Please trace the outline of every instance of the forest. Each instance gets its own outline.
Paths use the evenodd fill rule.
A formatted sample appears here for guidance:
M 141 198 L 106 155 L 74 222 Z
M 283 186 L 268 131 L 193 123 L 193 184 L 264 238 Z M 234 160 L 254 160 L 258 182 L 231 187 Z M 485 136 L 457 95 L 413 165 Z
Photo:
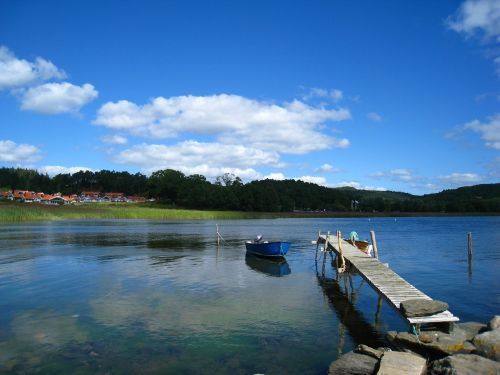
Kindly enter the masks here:
M 15 190 L 28 190 L 37 192 L 54 193 L 59 192 L 65 195 L 78 194 L 84 191 L 113 192 L 121 192 L 127 195 L 136 195 L 152 198 L 163 206 L 177 208 L 266 212 L 309 212 L 314 211 L 325 212 L 346 212 L 350 211 L 371 212 L 441 212 L 458 213 L 471 212 L 500 213 L 500 183 L 478 185 L 443 191 L 438 193 L 419 196 L 400 192 L 359 190 L 347 187 L 339 188 L 330 188 L 296 180 L 261 180 L 245 183 L 238 177 L 231 174 L 224 174 L 211 182 L 201 175 L 186 175 L 179 171 L 168 169 L 157 171 L 148 176 L 140 173 L 132 174 L 125 171 L 82 171 L 72 174 L 61 174 L 51 177 L 32 169 L 12 168 L 2 167 L 0 171 L 0 191 Z

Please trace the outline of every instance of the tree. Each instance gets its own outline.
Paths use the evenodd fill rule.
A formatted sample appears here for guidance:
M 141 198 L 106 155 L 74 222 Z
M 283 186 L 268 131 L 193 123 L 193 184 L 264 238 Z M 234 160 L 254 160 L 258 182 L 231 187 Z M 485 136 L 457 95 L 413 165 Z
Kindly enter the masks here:
M 184 182 L 186 178 L 182 172 L 170 169 L 167 169 L 154 172 L 149 179 L 149 191 L 151 195 L 158 198 L 163 201 L 175 204 L 177 201 Z

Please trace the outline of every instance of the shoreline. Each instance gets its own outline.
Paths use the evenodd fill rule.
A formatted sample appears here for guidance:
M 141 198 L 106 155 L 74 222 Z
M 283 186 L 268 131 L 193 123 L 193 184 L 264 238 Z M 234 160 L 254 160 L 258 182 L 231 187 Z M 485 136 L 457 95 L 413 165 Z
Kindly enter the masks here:
M 427 374 L 432 375 L 457 374 L 500 374 L 500 316 L 496 315 L 487 323 L 472 322 L 454 323 L 453 328 L 449 333 L 436 330 L 427 330 L 416 333 L 389 331 L 386 336 L 387 347 L 374 348 L 361 344 L 351 351 L 341 355 L 329 365 L 328 375 L 343 374 L 396 374 L 403 373 L 413 375 Z
M 178 220 L 230 220 L 253 219 L 302 218 L 347 218 L 422 217 L 493 216 L 500 216 L 500 212 L 464 212 L 460 213 L 450 212 L 340 212 L 318 211 L 270 212 L 220 211 L 208 210 L 179 209 L 158 204 L 126 203 L 96 203 L 72 205 L 49 205 L 33 203 L 0 202 L 0 224 L 23 222 L 74 219 L 123 219 Z

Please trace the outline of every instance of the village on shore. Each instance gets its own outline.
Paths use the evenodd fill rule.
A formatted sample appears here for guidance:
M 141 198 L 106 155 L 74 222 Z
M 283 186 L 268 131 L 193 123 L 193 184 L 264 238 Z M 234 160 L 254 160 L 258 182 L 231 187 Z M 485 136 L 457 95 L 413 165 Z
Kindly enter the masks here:
M 141 196 L 127 196 L 123 193 L 119 192 L 105 192 L 105 193 L 90 191 L 83 191 L 79 194 L 67 195 L 63 195 L 60 193 L 47 194 L 42 192 L 37 192 L 24 190 L 0 191 L 0 199 L 5 200 L 26 203 L 39 203 L 51 205 L 73 204 L 80 203 L 118 202 L 127 203 L 141 203 L 146 202 L 146 198 Z

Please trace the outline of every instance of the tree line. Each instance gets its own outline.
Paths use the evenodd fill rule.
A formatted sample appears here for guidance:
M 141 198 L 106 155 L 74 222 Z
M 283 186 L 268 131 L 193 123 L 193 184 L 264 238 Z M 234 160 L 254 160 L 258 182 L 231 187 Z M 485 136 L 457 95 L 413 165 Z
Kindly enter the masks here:
M 140 173 L 131 174 L 125 171 L 82 171 L 72 174 L 61 174 L 51 177 L 32 169 L 12 168 L 2 167 L 0 171 L 0 187 L 2 191 L 15 189 L 49 193 L 59 192 L 65 195 L 78 194 L 84 191 L 113 192 L 121 192 L 127 195 L 139 195 L 173 207 L 200 209 L 274 212 L 315 211 L 344 212 L 351 211 L 374 212 L 500 212 L 500 184 L 488 184 L 443 191 L 439 193 L 419 196 L 399 192 L 358 190 L 353 188 L 329 188 L 311 183 L 293 180 L 262 180 L 245 183 L 238 177 L 231 174 L 225 174 L 218 177 L 212 183 L 200 174 L 186 175 L 179 171 L 168 169 L 157 171 L 148 176 Z

